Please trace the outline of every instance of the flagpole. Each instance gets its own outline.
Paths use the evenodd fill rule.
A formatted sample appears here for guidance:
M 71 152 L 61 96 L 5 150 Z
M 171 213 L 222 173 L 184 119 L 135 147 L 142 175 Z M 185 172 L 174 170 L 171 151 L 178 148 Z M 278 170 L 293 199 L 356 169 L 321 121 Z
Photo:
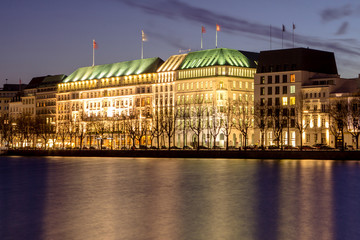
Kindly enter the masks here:
M 218 32 L 216 28 L 216 49 L 218 45 Z
M 95 49 L 94 45 L 95 41 L 93 38 L 93 48 L 92 46 L 93 50 L 93 61 L 92 66 L 96 65 L 95 64 Z
M 143 59 L 143 39 L 142 37 L 141 44 L 141 59 Z
M 283 37 L 284 29 L 284 25 L 282 25 L 282 50 L 283 48 Z
M 294 36 L 295 24 L 293 22 L 293 34 L 292 38 L 293 42 L 293 49 L 294 47 Z
M 203 31 L 201 31 L 201 51 L 203 48 Z
M 270 24 L 270 51 L 272 48 L 272 27 Z

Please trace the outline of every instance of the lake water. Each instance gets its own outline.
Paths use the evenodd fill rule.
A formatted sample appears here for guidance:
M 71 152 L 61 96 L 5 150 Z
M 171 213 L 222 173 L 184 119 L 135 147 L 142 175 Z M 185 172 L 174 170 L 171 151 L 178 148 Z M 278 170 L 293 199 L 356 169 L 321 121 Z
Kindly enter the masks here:
M 71 240 L 84 239 L 124 239 L 128 240 L 157 239 L 174 240 L 193 239 L 216 240 L 220 239 L 271 240 L 307 239 L 342 240 L 360 239 L 360 163 L 353 161 L 344 162 L 336 161 L 302 160 L 184 159 L 119 158 L 45 157 L 0 157 L 0 239 L 27 239 Z

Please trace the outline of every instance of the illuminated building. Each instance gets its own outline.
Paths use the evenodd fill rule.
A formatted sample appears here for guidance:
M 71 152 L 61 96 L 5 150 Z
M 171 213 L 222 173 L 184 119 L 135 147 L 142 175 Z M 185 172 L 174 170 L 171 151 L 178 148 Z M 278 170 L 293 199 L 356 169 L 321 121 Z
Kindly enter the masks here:
M 302 137 L 302 145 L 322 144 L 335 146 L 335 142 L 329 131 L 329 111 L 330 98 L 337 92 L 349 92 L 349 89 L 357 90 L 356 80 L 340 78 L 338 74 L 334 54 L 330 52 L 301 48 L 290 49 L 266 51 L 260 53 L 258 69 L 255 78 L 255 98 L 258 102 L 258 107 L 267 113 L 263 118 L 266 122 L 263 129 L 264 134 L 262 139 L 266 146 L 275 145 L 284 145 L 299 146 Z M 261 144 L 261 132 L 258 126 L 256 130 L 257 141 Z M 343 86 L 347 86 L 350 88 L 345 90 Z
M 176 71 L 175 92 L 175 101 L 177 108 L 184 114 L 187 110 L 190 116 L 192 111 L 195 115 L 201 115 L 201 123 L 202 127 L 201 132 L 198 137 L 191 129 L 185 129 L 185 131 L 178 130 L 175 137 L 177 146 L 190 145 L 196 147 L 195 142 L 199 140 L 200 144 L 209 147 L 218 146 L 225 147 L 228 139 L 228 145 L 236 147 L 244 146 L 243 137 L 232 122 L 248 121 L 251 123 L 254 96 L 253 95 L 254 88 L 253 79 L 256 69 L 257 53 L 221 48 L 187 53 L 183 55 L 173 56 L 166 61 L 160 71 L 166 71 L 167 68 L 172 69 L 166 73 L 170 74 L 172 71 Z M 227 127 L 220 123 L 215 140 L 211 129 L 218 119 L 223 122 L 228 121 Z M 188 122 L 187 126 L 192 122 L 179 116 L 177 125 L 184 127 L 184 122 Z M 253 144 L 252 129 L 247 134 L 247 145 Z M 235 106 L 242 110 L 248 117 L 246 120 L 235 111 Z M 200 104 L 204 108 L 202 114 L 199 108 Z M 215 118 L 210 115 L 215 112 L 218 114 Z M 235 114 L 226 114 L 230 110 Z
M 0 118 L 6 118 L 8 117 L 9 109 L 9 104 L 12 98 L 16 96 L 21 90 L 21 88 L 25 88 L 26 86 L 27 85 L 23 84 L 21 86 L 18 84 L 4 84 L 3 88 L 0 89 Z
M 99 146 L 99 139 L 102 145 L 108 145 L 113 141 L 117 141 L 116 146 L 124 145 L 129 145 L 128 138 L 122 140 L 123 142 L 119 142 L 120 135 L 117 139 L 110 139 L 109 134 L 103 135 L 109 132 L 109 125 L 112 119 L 130 116 L 136 116 L 142 118 L 147 118 L 151 112 L 151 104 L 153 100 L 153 85 L 156 81 L 157 77 L 156 71 L 163 62 L 160 58 L 150 58 L 131 61 L 80 68 L 70 75 L 58 86 L 57 103 L 56 107 L 57 111 L 57 123 L 58 131 L 62 131 L 63 128 L 67 128 L 76 135 L 86 131 L 91 133 L 85 137 L 86 145 L 91 145 L 96 142 Z M 116 126 L 120 128 L 120 123 Z M 117 128 L 117 133 L 121 130 Z M 108 126 L 99 126 L 103 124 Z M 72 138 L 68 141 L 72 142 Z M 101 130 L 107 128 L 107 130 Z
M 83 145 L 110 148 L 129 147 L 135 140 L 137 145 L 150 145 L 151 141 L 156 145 L 161 146 L 176 145 L 181 148 L 185 143 L 194 145 L 196 139 L 189 129 L 185 141 L 179 128 L 181 121 L 178 112 L 186 107 L 193 109 L 195 102 L 201 100 L 201 106 L 215 106 L 224 113 L 225 105 L 230 105 L 236 101 L 245 103 L 243 110 L 250 114 L 253 110 L 253 79 L 256 69 L 257 54 L 249 52 L 220 48 L 172 56 L 164 62 L 158 58 L 143 59 L 118 63 L 79 68 L 65 79 L 58 85 L 57 102 L 57 125 L 58 131 L 65 127 L 74 132 L 74 136 L 67 140 L 72 146 L 76 145 L 75 136 L 85 132 L 89 132 L 84 140 Z M 238 146 L 242 144 L 239 131 L 233 130 L 229 136 L 229 145 Z M 204 126 L 199 137 L 201 144 L 210 146 L 210 136 Z M 218 145 L 224 146 L 225 137 L 222 130 L 216 139 Z M 174 134 L 169 132 L 166 139 L 165 133 L 172 130 L 169 126 L 169 119 L 174 117 L 173 127 L 177 129 Z M 252 143 L 252 132 L 250 129 L 247 136 L 248 143 Z M 204 114 L 201 120 L 203 125 L 207 120 Z M 132 136 L 134 131 L 138 131 L 138 136 Z M 136 124 L 131 128 L 125 127 L 130 124 Z M 250 117 L 243 122 L 252 121 Z M 153 133 L 157 127 L 160 132 Z M 235 121 L 235 114 L 230 121 Z M 146 133 L 139 133 L 146 128 Z M 99 127 L 100 122 L 104 128 Z M 111 126 L 114 121 L 115 126 Z M 161 129 L 157 125 L 162 125 Z

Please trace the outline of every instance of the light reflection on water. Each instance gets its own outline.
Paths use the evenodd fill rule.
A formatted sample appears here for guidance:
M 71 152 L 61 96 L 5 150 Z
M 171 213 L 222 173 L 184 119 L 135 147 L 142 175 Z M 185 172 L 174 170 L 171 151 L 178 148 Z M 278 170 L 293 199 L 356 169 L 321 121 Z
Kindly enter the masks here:
M 360 168 L 357 162 L 316 161 L 312 160 L 248 160 L 204 159 L 88 158 L 53 157 L 43 158 L 5 158 L 0 159 L 0 239 L 180 239 L 252 239 L 256 240 L 321 239 L 360 239 Z

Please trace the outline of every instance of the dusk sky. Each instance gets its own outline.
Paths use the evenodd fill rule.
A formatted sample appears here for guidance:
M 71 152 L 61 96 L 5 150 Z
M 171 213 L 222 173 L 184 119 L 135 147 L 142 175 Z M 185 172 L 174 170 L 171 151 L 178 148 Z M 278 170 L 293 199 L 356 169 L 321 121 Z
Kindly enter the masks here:
M 295 47 L 306 47 L 334 52 L 338 66 L 338 70 L 342 77 L 356 77 L 360 71 L 360 4 L 353 1 L 317 0 L 290 1 L 286 0 L 266 0 L 250 1 L 228 0 L 217 1 L 213 0 L 199 0 L 195 1 L 185 0 L 109 0 L 3 0 L 0 10 L 0 87 L 8 78 L 8 83 L 28 83 L 32 77 L 57 74 L 70 74 L 78 68 L 92 65 L 92 39 L 96 40 L 98 47 L 96 51 L 95 65 L 139 59 L 141 52 L 141 29 L 147 34 L 148 40 L 144 45 L 144 57 L 159 57 L 165 60 L 171 55 L 178 54 L 180 49 L 200 50 L 200 37 L 202 24 L 206 29 L 204 36 L 204 49 L 215 48 L 215 24 L 222 26 L 218 36 L 218 47 L 223 47 L 256 52 L 270 49 L 269 29 L 272 24 L 272 49 L 281 49 L 281 28 L 283 23 L 287 29 L 284 35 L 284 48 L 292 47 L 292 22 L 295 26 Z

